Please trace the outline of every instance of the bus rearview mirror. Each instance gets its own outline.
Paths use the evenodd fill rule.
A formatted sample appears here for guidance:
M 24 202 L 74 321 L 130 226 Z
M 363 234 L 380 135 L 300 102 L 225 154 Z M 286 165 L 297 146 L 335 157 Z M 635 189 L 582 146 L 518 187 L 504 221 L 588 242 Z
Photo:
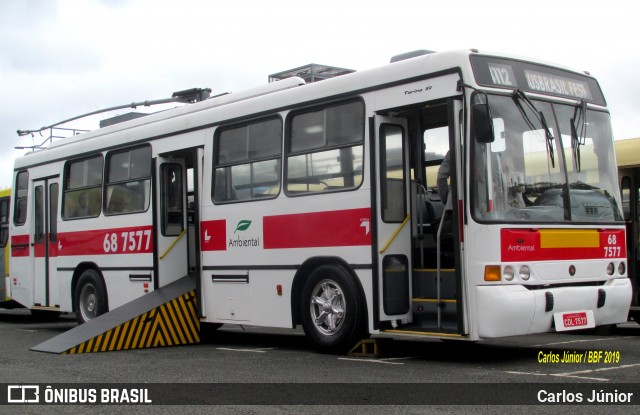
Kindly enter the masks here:
M 473 131 L 475 136 L 476 142 L 485 144 L 494 142 L 495 139 L 491 114 L 486 94 L 476 93 L 473 98 L 472 107 L 472 113 L 473 121 L 472 119 Z

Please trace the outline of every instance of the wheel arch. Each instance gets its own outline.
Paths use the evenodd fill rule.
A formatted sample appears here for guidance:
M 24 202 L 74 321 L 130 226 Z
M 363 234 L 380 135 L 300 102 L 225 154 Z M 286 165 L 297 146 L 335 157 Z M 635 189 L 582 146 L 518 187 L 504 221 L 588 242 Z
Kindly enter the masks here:
M 304 285 L 308 276 L 317 268 L 324 265 L 333 265 L 341 268 L 348 275 L 352 278 L 355 283 L 363 302 L 364 309 L 363 311 L 365 318 L 368 316 L 368 306 L 363 288 L 358 277 L 352 267 L 342 258 L 333 256 L 322 256 L 320 257 L 313 257 L 306 260 L 297 270 L 293 281 L 290 300 L 292 315 L 292 322 L 293 328 L 302 323 L 302 319 L 301 315 L 300 302 Z
M 77 306 L 76 292 L 77 286 L 81 276 L 86 270 L 91 269 L 95 271 L 101 280 L 105 290 L 106 309 L 109 310 L 109 306 L 108 291 L 106 283 L 103 275 L 96 263 L 90 262 L 83 262 L 78 265 L 74 271 L 72 278 L 71 284 L 71 288 L 72 310 L 77 313 Z

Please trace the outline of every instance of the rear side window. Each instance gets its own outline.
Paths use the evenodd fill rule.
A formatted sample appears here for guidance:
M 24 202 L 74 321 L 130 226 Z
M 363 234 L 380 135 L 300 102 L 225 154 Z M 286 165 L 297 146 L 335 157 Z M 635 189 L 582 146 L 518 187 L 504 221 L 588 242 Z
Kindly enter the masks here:
M 63 203 L 63 217 L 66 219 L 71 219 L 91 217 L 95 217 L 100 214 L 102 201 L 103 164 L 102 155 L 98 155 L 93 157 L 76 161 L 68 162 L 65 166 L 64 176 Z

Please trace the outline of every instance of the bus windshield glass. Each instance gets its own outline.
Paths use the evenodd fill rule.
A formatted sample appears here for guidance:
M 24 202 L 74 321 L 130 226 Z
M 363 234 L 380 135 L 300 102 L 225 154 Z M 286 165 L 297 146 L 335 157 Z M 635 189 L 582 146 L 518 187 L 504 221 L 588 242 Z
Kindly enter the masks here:
M 529 99 L 520 89 L 509 95 L 488 95 L 494 125 L 495 141 L 489 144 L 474 143 L 471 177 L 472 206 L 476 220 L 483 222 L 492 221 L 517 223 L 560 222 L 608 223 L 622 220 L 620 197 L 616 181 L 616 168 L 609 113 L 588 109 L 585 101 L 578 101 L 575 105 L 554 103 Z

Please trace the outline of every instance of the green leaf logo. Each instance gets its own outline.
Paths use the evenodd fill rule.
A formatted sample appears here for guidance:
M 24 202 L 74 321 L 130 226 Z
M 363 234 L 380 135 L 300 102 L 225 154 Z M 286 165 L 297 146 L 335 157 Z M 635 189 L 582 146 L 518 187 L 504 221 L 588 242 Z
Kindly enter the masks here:
M 253 221 L 247 220 L 242 220 L 238 222 L 236 229 L 235 228 L 234 234 L 238 232 L 239 231 L 243 231 L 247 230 L 250 226 L 252 222 Z

